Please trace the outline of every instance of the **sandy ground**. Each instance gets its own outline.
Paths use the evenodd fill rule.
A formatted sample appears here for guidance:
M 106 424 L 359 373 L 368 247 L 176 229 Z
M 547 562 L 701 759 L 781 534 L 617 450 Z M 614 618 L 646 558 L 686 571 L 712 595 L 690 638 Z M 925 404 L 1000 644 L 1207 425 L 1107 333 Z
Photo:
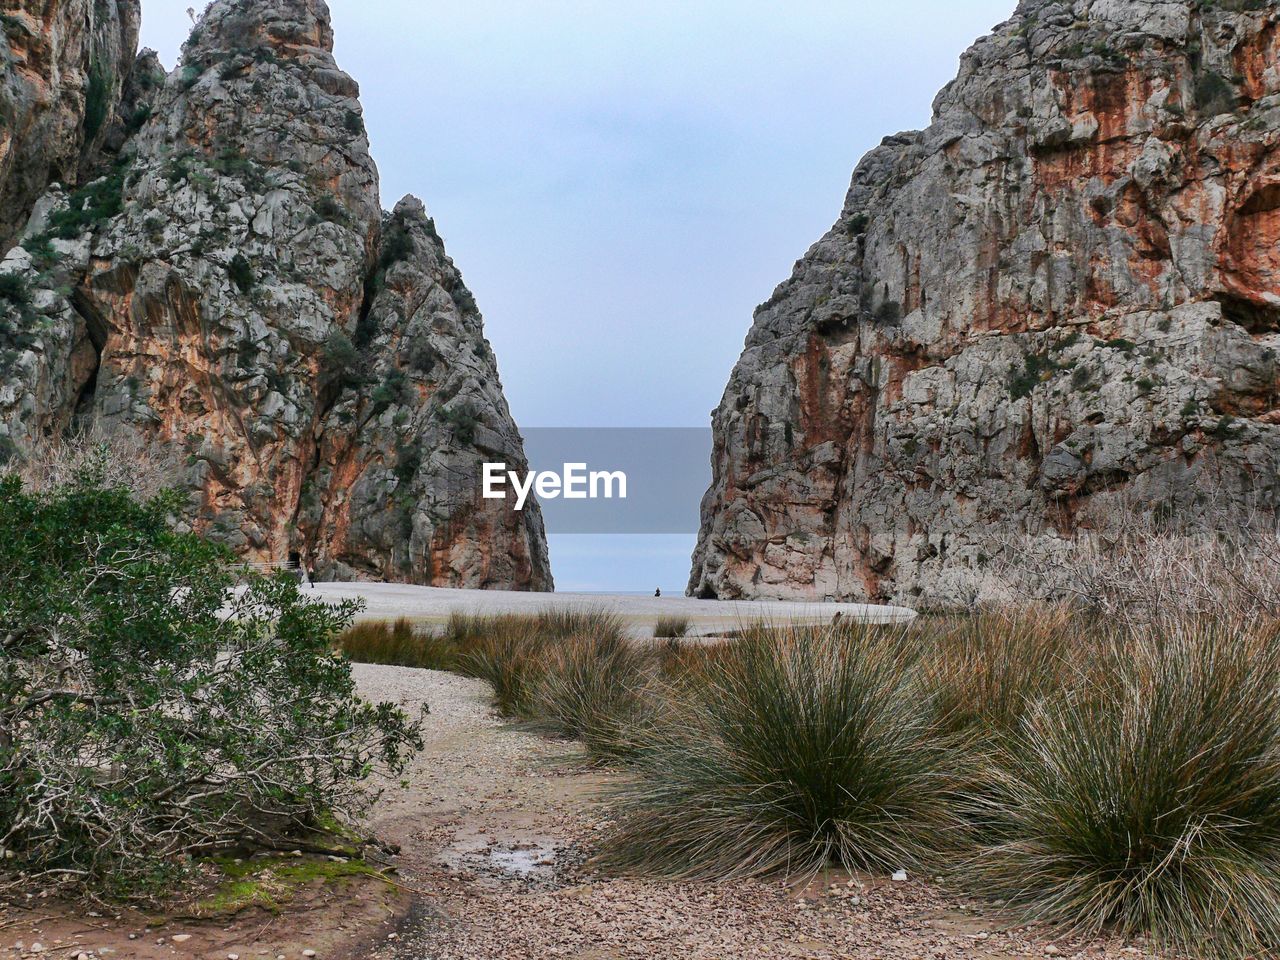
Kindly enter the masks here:
M 1057 941 L 1042 931 L 1013 927 L 975 903 L 916 877 L 903 881 L 833 872 L 800 889 L 769 882 L 698 884 L 608 879 L 595 875 L 584 861 L 605 825 L 599 797 L 616 773 L 587 768 L 576 745 L 545 740 L 511 728 L 492 715 L 485 684 L 441 673 L 390 667 L 357 666 L 360 688 L 369 699 L 393 699 L 412 712 L 429 703 L 425 748 L 402 786 L 389 792 L 371 821 L 375 832 L 402 845 L 400 876 L 422 898 L 391 939 L 369 945 L 366 956 L 375 960 L 539 960 L 558 956 L 582 960 L 731 960 L 770 957 L 856 960 L 961 957 L 977 958 L 1084 957 L 1106 960 L 1148 955 L 1141 944 Z
M 634 637 L 652 636 L 655 623 L 662 617 L 688 618 L 693 632 L 702 635 L 725 632 L 757 621 L 817 623 L 829 623 L 837 613 L 843 618 L 879 623 L 908 622 L 917 615 L 907 608 L 843 603 L 809 603 L 770 601 L 705 601 L 680 596 L 660 597 L 615 594 L 533 593 L 450 589 L 379 583 L 320 583 L 313 588 L 316 595 L 330 601 L 358 598 L 367 604 L 361 619 L 388 619 L 406 617 L 423 624 L 441 624 L 455 611 L 476 614 L 535 613 L 545 609 L 607 610 L 621 617 Z

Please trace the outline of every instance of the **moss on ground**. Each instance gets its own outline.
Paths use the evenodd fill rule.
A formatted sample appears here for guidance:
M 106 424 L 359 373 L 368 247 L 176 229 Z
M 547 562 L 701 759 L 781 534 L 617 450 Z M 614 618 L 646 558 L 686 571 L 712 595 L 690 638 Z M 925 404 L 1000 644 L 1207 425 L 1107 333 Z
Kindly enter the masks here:
M 300 889 L 316 883 L 335 884 L 354 878 L 369 877 L 390 884 L 388 878 L 377 868 L 360 859 L 337 860 L 281 856 L 266 858 L 240 859 L 228 857 L 213 858 L 208 862 L 221 873 L 223 880 L 209 895 L 195 905 L 193 914 L 200 917 L 225 916 L 255 907 L 277 914 Z

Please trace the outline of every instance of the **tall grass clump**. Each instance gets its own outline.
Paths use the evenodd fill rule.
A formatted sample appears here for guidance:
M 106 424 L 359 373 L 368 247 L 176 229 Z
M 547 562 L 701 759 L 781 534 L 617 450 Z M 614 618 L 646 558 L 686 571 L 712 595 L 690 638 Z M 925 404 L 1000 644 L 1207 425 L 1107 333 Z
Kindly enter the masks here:
M 588 608 L 584 609 L 544 609 L 531 614 L 472 614 L 456 611 L 451 614 L 444 629 L 444 637 L 462 650 L 485 638 L 500 634 L 524 634 L 535 633 L 550 641 L 580 635 L 623 636 L 625 632 L 621 619 L 616 615 L 604 610 Z
M 1090 632 L 1082 619 L 1065 606 L 1029 606 L 986 610 L 970 615 L 952 616 L 919 624 L 914 631 L 919 638 L 925 682 L 933 696 L 941 722 L 951 732 L 972 732 L 984 737 L 1006 733 L 1017 726 L 1031 704 L 1065 686 L 1075 666 L 1088 649 Z
M 882 631 L 802 630 L 753 628 L 701 664 L 698 683 L 686 685 L 690 699 L 666 705 L 675 715 L 653 732 L 635 760 L 635 780 L 621 787 L 617 799 L 618 826 L 602 852 L 602 864 L 615 869 L 692 878 L 738 878 L 770 874 L 803 874 L 833 863 L 853 868 L 894 869 L 927 861 L 951 836 L 957 821 L 946 799 L 952 784 L 950 746 L 939 737 L 902 633 Z
M 359 623 L 347 629 L 338 639 L 338 648 L 353 662 L 450 671 L 455 666 L 456 654 L 454 647 L 446 638 L 424 631 L 417 630 L 409 619 L 401 618 L 393 622 L 383 621 L 368 621 Z
M 488 616 L 454 613 L 444 630 L 444 640 L 456 650 L 456 669 L 461 673 L 488 682 L 493 689 L 495 706 L 507 717 L 528 720 L 535 718 L 534 690 L 536 683 L 545 671 L 544 654 L 555 645 L 572 637 L 593 637 L 602 641 L 610 638 L 621 640 L 625 632 L 620 619 L 613 614 L 596 610 L 544 610 L 533 614 Z
M 545 636 L 528 627 L 509 624 L 500 629 L 471 638 L 458 652 L 457 671 L 463 675 L 486 681 L 492 687 L 494 705 L 505 717 L 526 718 L 531 714 L 531 694 L 534 681 L 540 670 L 540 656 L 548 641 Z
M 688 684 L 699 684 L 707 671 L 715 669 L 714 662 L 726 653 L 733 641 L 686 640 L 681 638 L 669 638 L 654 647 L 657 657 L 659 674 L 666 683 L 675 685 Z
M 592 756 L 605 759 L 625 759 L 635 754 L 641 736 L 653 719 L 653 681 L 658 661 L 653 651 L 616 634 L 581 634 L 547 646 L 541 651 L 538 675 L 533 685 L 527 708 L 534 728 L 551 735 L 580 740 Z
M 688 634 L 690 627 L 690 620 L 686 617 L 664 617 L 659 618 L 656 622 L 653 633 L 654 638 L 682 638 Z
M 970 866 L 974 883 L 1027 917 L 1090 934 L 1109 928 L 1127 935 L 1149 934 L 1161 945 L 1197 955 L 1230 958 L 1271 955 L 1280 943 L 1280 653 L 1274 638 L 1244 636 L 1219 622 L 1187 621 L 1175 630 L 1124 635 L 1097 656 L 1089 681 L 1032 705 L 1015 741 L 991 771 L 995 789 L 981 815 L 991 831 Z

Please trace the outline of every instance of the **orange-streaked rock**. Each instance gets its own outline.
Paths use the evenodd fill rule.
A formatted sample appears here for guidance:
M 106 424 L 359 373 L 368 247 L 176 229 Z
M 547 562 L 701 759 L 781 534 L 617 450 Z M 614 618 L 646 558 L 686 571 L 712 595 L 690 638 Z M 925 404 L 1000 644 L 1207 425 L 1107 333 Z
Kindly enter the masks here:
M 699 596 L 894 600 L 910 603 L 962 600 L 993 558 L 1012 547 L 1048 554 L 1128 501 L 1155 509 L 1196 510 L 1209 489 L 1229 507 L 1275 509 L 1280 500 L 1280 186 L 1280 68 L 1276 65 L 1278 6 L 1236 11 L 1185 0 L 1024 0 L 1013 18 L 963 55 L 959 77 L 938 96 L 930 128 L 887 138 L 857 169 L 840 219 L 761 308 L 715 418 L 714 483 L 706 498 L 689 591 Z

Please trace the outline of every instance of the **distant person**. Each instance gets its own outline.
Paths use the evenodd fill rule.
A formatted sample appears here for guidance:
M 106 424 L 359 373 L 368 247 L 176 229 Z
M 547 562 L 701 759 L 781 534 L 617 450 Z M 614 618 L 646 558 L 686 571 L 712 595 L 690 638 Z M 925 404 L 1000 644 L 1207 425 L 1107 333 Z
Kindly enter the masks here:
M 654 593 L 655 598 L 660 598 L 661 596 L 661 589 L 659 588 L 655 590 L 655 595 Z
M 316 584 L 316 577 L 314 567 L 308 567 L 306 573 L 308 583 L 311 589 L 315 590 Z

